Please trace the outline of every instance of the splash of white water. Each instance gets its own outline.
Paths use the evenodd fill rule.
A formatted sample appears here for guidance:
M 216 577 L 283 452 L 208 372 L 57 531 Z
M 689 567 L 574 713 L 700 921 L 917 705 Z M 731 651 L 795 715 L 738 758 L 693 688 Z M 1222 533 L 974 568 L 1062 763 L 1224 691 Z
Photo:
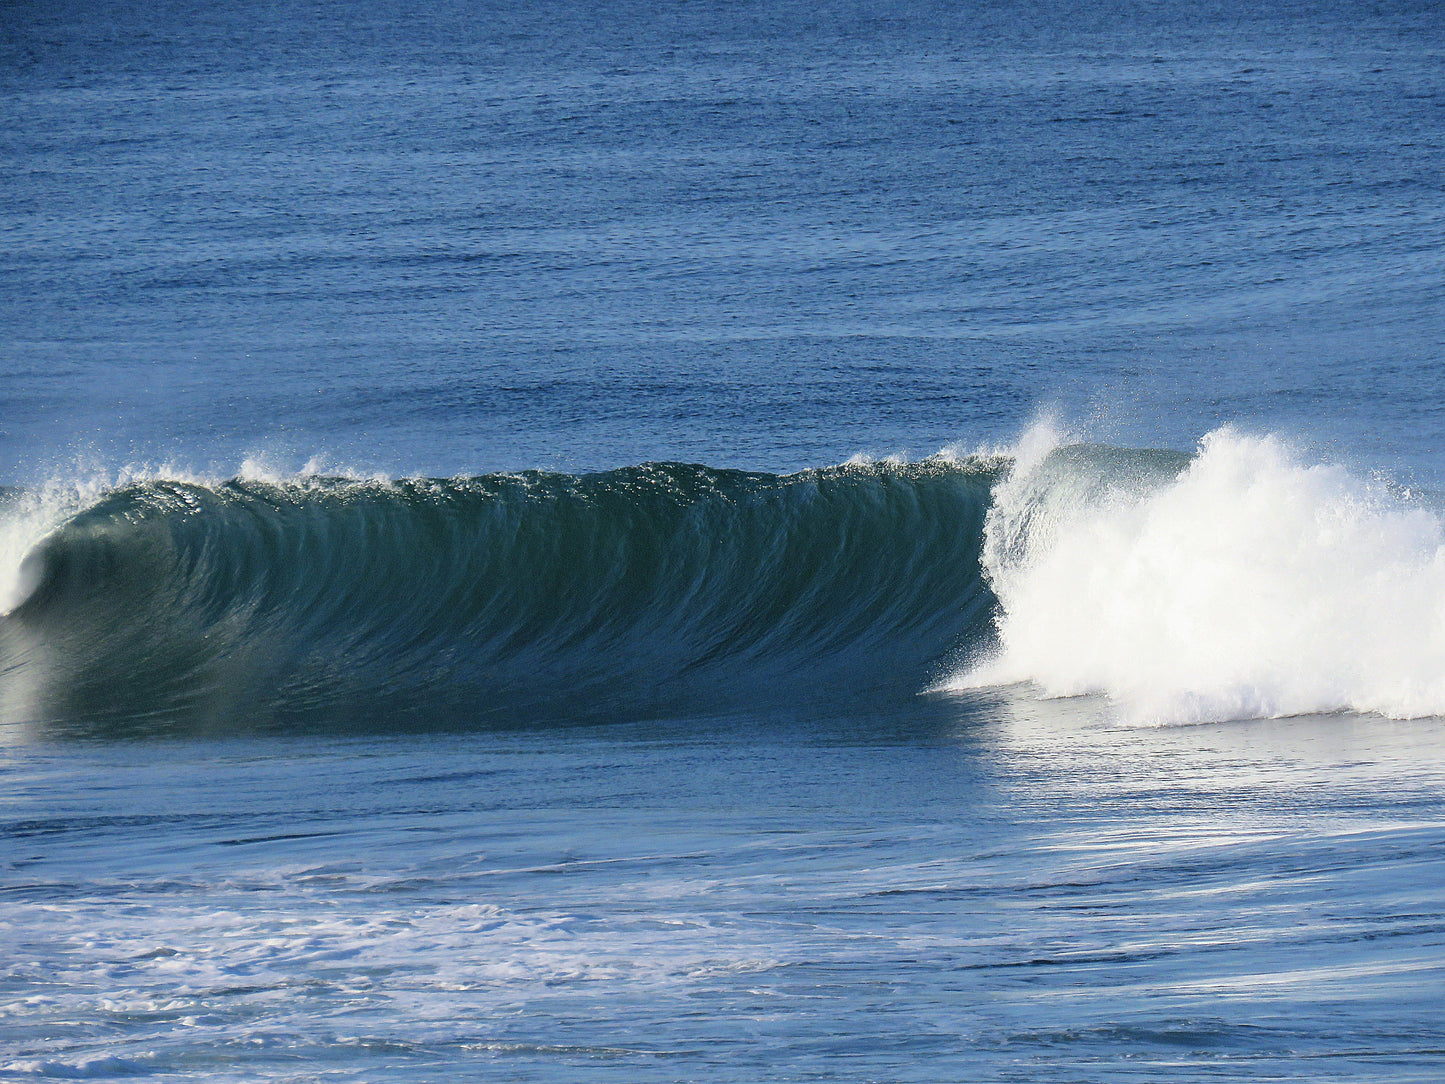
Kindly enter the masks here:
M 943 683 L 953 689 L 1032 681 L 1053 697 L 1100 692 L 1115 700 L 1125 722 L 1170 723 L 1353 710 L 1402 718 L 1445 715 L 1445 528 L 1439 514 L 1340 467 L 1308 463 L 1282 440 L 1221 429 L 1204 437 L 1194 458 L 1176 476 L 1102 484 L 1058 469 L 1059 453 L 1039 455 L 1054 438 L 1042 432 L 996 492 L 986 531 L 985 570 L 1000 601 L 998 653 Z

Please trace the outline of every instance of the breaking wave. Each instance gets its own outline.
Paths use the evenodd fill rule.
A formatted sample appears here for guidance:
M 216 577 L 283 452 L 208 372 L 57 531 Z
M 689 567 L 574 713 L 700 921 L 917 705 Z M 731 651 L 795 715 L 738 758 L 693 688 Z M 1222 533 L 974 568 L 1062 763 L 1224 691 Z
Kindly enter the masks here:
M 1012 454 L 856 463 L 780 476 L 661 462 L 583 476 L 537 472 L 445 480 L 147 478 L 103 488 L 63 487 L 0 494 L 0 721 L 67 727 L 177 726 L 220 733 L 313 722 L 358 727 L 429 725 L 531 726 L 816 703 L 849 709 L 917 694 L 1013 686 L 1009 695 L 1105 696 L 1122 722 L 1168 723 L 1344 711 L 1411 717 L 1445 714 L 1445 531 L 1437 500 L 1304 457 L 1279 438 L 1216 430 L 1191 454 L 1067 443 L 1045 427 L 1029 434 Z

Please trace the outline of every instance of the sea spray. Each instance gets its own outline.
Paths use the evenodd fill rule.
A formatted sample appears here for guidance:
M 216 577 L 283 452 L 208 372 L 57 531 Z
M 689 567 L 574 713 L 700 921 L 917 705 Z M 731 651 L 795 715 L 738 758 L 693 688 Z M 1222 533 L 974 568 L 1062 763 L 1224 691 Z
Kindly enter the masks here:
M 1124 721 L 1170 723 L 1353 710 L 1403 718 L 1445 714 L 1445 537 L 1438 512 L 1338 466 L 1310 463 L 1277 436 L 1249 436 L 1227 428 L 1206 435 L 1193 458 L 1063 445 L 999 483 L 985 529 L 984 572 L 998 598 L 997 647 L 989 658 L 943 683 L 953 689 L 1031 681 L 1050 697 L 1102 692 L 1116 701 Z

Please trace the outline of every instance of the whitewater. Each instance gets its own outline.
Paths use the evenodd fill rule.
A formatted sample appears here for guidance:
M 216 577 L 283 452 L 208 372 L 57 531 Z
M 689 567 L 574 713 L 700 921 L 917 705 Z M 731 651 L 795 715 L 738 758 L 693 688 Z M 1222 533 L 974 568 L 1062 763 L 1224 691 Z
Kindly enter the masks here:
M 1358 710 L 1404 719 L 1444 713 L 1445 547 L 1439 498 L 1353 475 L 1341 466 L 1309 462 L 1275 436 L 1248 437 L 1228 429 L 1208 434 L 1187 464 L 1172 456 L 1131 456 L 1108 448 L 1068 447 L 1015 466 L 994 496 L 983 543 L 983 568 L 999 599 L 998 644 L 988 661 L 941 684 L 945 690 L 1030 680 L 1051 696 L 1105 693 L 1135 722 L 1189 722 Z

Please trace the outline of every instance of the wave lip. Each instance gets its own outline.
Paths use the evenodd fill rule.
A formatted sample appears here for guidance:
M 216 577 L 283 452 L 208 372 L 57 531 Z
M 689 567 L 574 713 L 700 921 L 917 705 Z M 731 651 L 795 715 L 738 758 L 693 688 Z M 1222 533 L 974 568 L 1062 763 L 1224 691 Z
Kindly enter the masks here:
M 1193 458 L 1064 447 L 1000 483 L 985 527 L 984 572 L 1000 603 L 997 649 L 985 660 L 953 676 L 940 687 L 958 689 L 1028 681 L 1050 696 L 1105 693 L 1131 723 L 1171 723 L 1352 711 L 1404 718 L 1445 715 L 1445 528 L 1438 510 L 1336 466 L 1309 463 L 1276 436 L 1248 436 L 1228 428 L 1206 435 Z
M 582 477 L 538 472 L 446 480 L 145 481 L 106 491 L 67 517 L 11 570 L 16 602 L 0 624 L 0 707 L 11 720 L 151 719 L 226 729 L 304 718 L 402 720 L 452 715 L 474 721 L 586 718 L 826 691 L 845 696 L 870 688 L 916 689 L 939 658 L 984 626 L 993 599 L 979 577 L 978 551 L 997 460 L 930 460 L 915 464 L 863 463 L 784 476 L 655 463 Z

